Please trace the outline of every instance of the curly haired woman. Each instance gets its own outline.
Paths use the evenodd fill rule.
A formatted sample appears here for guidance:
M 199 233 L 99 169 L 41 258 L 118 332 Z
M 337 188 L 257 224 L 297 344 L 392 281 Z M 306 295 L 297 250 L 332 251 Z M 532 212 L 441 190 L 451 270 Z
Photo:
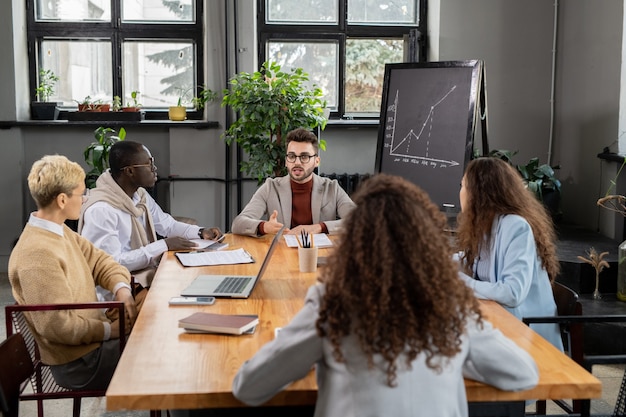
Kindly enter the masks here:
M 288 384 L 305 376 L 316 364 L 318 393 L 315 415 L 320 416 L 466 416 L 468 412 L 464 382 L 465 376 L 508 390 L 528 389 L 539 381 L 536 365 L 530 356 L 481 318 L 478 302 L 466 286 L 460 285 L 451 249 L 443 232 L 447 221 L 421 189 L 401 178 L 380 174 L 365 182 L 355 197 L 356 206 L 344 223 L 345 238 L 340 241 L 323 272 L 322 283 L 310 288 L 303 308 L 277 336 L 241 367 L 233 383 L 235 397 L 254 406 L 268 400 Z
M 494 300 L 502 305 L 518 318 L 537 316 L 553 316 L 557 312 L 551 285 L 559 271 L 559 262 L 556 255 L 555 233 L 551 218 L 543 206 L 525 186 L 519 174 L 511 165 L 497 158 L 480 158 L 469 162 L 462 180 L 460 193 L 461 211 L 458 223 L 458 241 L 461 252 L 462 278 L 473 291 L 477 297 Z M 562 351 L 563 347 L 558 324 L 532 324 L 532 328 Z

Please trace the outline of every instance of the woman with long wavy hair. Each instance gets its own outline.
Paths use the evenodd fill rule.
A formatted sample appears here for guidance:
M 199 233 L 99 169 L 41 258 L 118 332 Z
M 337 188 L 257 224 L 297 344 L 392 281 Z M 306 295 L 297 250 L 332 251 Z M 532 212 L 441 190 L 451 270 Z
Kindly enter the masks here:
M 319 383 L 315 416 L 361 417 L 366 416 L 466 416 L 468 412 L 464 381 L 465 376 L 508 390 L 528 389 L 537 383 L 538 375 L 533 358 L 481 318 L 478 302 L 469 289 L 458 280 L 458 269 L 452 258 L 452 249 L 444 232 L 446 219 L 422 189 L 399 177 L 379 174 L 364 182 L 355 196 L 356 207 L 345 220 L 343 235 L 323 270 L 320 283 L 309 289 L 303 308 L 277 336 L 241 367 L 233 383 L 233 391 L 236 397 L 248 404 L 257 405 L 268 400 L 288 384 L 305 376 L 315 364 Z
M 545 208 L 525 186 L 519 173 L 509 164 L 497 158 L 487 157 L 473 160 L 468 165 L 462 180 L 460 193 L 461 211 L 458 221 L 457 240 L 461 254 L 462 278 L 478 297 L 497 301 L 518 318 L 556 315 L 556 307 L 551 286 L 559 271 L 559 263 L 556 253 L 556 236 L 551 218 Z M 558 324 L 533 324 L 531 327 L 558 348 L 564 350 Z

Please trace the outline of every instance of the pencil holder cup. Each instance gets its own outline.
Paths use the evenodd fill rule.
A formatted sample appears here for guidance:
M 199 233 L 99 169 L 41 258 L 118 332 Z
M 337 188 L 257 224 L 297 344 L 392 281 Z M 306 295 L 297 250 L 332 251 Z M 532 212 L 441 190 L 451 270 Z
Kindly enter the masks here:
M 299 267 L 300 272 L 315 272 L 317 268 L 318 247 L 313 247 L 308 248 L 302 247 L 298 247 Z

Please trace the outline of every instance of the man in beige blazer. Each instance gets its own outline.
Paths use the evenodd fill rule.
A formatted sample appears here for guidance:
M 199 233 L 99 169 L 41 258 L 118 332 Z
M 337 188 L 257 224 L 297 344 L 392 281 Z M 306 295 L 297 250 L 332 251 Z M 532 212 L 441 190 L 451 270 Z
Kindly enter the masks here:
M 314 170 L 320 163 L 317 137 L 311 132 L 303 128 L 298 128 L 288 133 L 286 140 L 287 146 L 286 165 L 288 176 L 276 178 L 270 178 L 258 189 L 244 209 L 234 220 L 231 227 L 232 233 L 253 236 L 276 233 L 282 226 L 286 225 L 285 233 L 296 234 L 302 231 L 310 233 L 335 233 L 341 228 L 341 220 L 356 206 L 337 181 L 315 175 Z

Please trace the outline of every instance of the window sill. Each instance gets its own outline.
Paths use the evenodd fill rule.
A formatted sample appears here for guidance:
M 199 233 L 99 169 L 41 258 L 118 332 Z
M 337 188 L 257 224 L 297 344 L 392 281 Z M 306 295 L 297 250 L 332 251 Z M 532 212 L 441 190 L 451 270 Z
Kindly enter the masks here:
M 179 121 L 161 120 L 147 120 L 133 121 L 111 120 L 106 121 L 100 120 L 87 120 L 79 121 L 57 120 L 27 120 L 23 121 L 0 121 L 0 129 L 8 129 L 14 127 L 66 127 L 75 126 L 79 127 L 90 126 L 100 126 L 104 125 L 112 127 L 123 127 L 131 125 L 136 126 L 159 127 L 167 127 L 171 128 L 184 127 L 190 127 L 198 129 L 206 129 L 217 128 L 221 125 L 216 121 L 192 120 Z
M 377 127 L 379 124 L 379 119 L 347 119 L 341 118 L 343 119 L 328 119 L 326 127 L 346 127 L 350 128 L 359 127 Z

